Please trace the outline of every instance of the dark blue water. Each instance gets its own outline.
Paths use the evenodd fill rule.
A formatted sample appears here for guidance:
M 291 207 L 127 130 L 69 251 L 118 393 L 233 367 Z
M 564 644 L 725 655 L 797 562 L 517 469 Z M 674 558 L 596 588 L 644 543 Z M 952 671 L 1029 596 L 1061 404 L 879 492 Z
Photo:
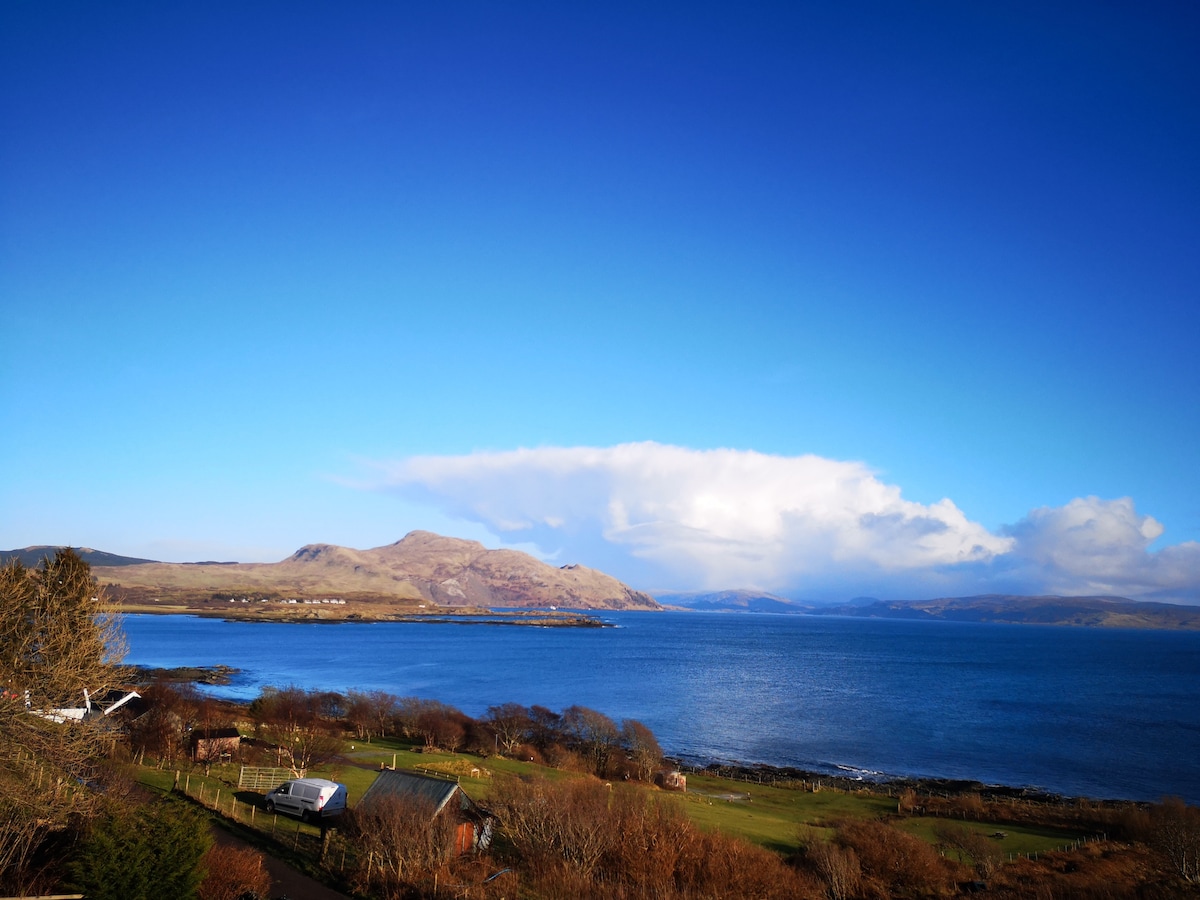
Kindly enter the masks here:
M 442 700 L 475 717 L 505 701 L 560 710 L 577 703 L 619 718 L 636 718 L 652 729 L 667 752 L 688 758 L 795 766 L 815 771 L 971 779 L 1090 797 L 1156 800 L 1169 793 L 1200 804 L 1200 633 L 941 623 L 746 614 L 624 613 L 605 616 L 617 628 L 589 629 L 407 623 L 326 625 L 238 623 L 179 616 L 130 616 L 125 619 L 132 664 L 159 666 L 228 664 L 244 670 L 236 684 L 220 689 L 222 695 L 251 699 L 266 685 L 345 690 L 373 690 Z

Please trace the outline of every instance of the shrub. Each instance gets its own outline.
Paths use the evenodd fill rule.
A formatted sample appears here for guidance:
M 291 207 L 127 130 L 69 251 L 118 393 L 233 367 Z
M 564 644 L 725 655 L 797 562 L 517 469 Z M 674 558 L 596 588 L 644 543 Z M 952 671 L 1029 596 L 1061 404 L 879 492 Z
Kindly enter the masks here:
M 204 863 L 207 872 L 198 890 L 198 900 L 247 900 L 253 898 L 264 900 L 270 895 L 272 880 L 265 867 L 263 855 L 250 848 L 239 848 L 217 843 L 205 854 Z
M 952 873 L 948 865 L 928 843 L 879 821 L 847 820 L 838 824 L 835 840 L 840 847 L 853 850 L 857 856 L 864 878 L 863 892 L 883 897 L 936 897 L 951 893 L 953 889 Z
M 343 817 L 343 829 L 358 846 L 357 867 L 351 878 L 362 893 L 378 894 L 386 900 L 394 900 L 414 893 L 417 885 L 432 878 L 450 858 L 453 846 L 453 825 L 448 816 L 435 816 L 435 809 L 430 801 L 410 796 L 391 795 L 373 798 L 368 805 L 361 805 Z
M 862 871 L 855 851 L 851 848 L 842 848 L 836 844 L 817 838 L 808 846 L 805 859 L 825 884 L 830 900 L 849 900 L 859 894 L 862 881 Z
M 975 868 L 976 873 L 984 880 L 990 879 L 1002 861 L 1002 857 L 994 841 L 980 831 L 958 824 L 946 824 L 934 829 L 940 843 L 947 847 L 957 850 L 961 856 L 968 858 Z
M 789 868 L 774 853 L 720 833 L 703 833 L 688 820 L 676 804 L 628 787 L 611 788 L 590 777 L 553 783 L 540 779 L 502 781 L 493 794 L 492 807 L 503 824 L 503 833 L 525 874 L 523 884 L 529 897 L 652 898 L 664 900 L 737 897 L 764 900 L 822 897 L 823 892 L 815 879 Z

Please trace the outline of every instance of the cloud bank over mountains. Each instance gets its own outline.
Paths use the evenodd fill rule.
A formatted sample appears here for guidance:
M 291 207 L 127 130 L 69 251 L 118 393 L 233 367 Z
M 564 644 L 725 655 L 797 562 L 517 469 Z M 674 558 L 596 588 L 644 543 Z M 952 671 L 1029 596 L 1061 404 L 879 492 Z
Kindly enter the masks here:
M 377 466 L 382 476 L 371 485 L 435 507 L 447 515 L 483 525 L 503 540 L 535 545 L 548 559 L 594 565 L 642 588 L 712 589 L 750 587 L 813 600 L 841 600 L 866 592 L 885 599 L 965 592 L 1105 594 L 1192 602 L 1200 598 L 1200 543 L 1190 542 L 1151 552 L 1149 547 L 1164 529 L 1153 517 L 1138 514 L 1131 499 L 1078 498 L 1061 507 L 1036 509 L 998 534 L 973 521 L 948 498 L 928 505 L 903 499 L 901 487 L 885 483 L 867 464 L 808 455 L 787 457 L 742 450 L 697 450 L 643 441 L 604 448 L 540 448 L 450 456 L 418 456 Z

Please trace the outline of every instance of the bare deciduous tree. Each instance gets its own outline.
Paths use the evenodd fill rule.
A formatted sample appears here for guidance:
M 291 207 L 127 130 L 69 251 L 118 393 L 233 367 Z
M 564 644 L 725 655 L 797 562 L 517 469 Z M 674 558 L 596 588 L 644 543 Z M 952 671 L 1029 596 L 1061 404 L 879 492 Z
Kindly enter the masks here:
M 492 807 L 502 822 L 505 833 L 520 853 L 535 869 L 548 870 L 563 860 L 586 877 L 590 877 L 604 854 L 621 836 L 610 820 L 608 809 L 609 794 L 602 784 L 592 780 L 572 779 L 558 784 L 535 778 L 529 781 L 511 781 L 501 784 L 492 799 Z
M 636 720 L 627 719 L 622 721 L 621 742 L 633 765 L 639 780 L 649 782 L 662 764 L 663 753 L 653 733 L 647 726 Z
M 981 878 L 990 879 L 1003 860 L 995 844 L 986 834 L 965 825 L 950 823 L 935 828 L 935 835 L 942 844 L 957 851 L 974 865 L 976 871 Z
M 524 706 L 514 703 L 505 703 L 487 708 L 485 722 L 495 735 L 499 748 L 504 754 L 512 755 L 518 746 L 526 740 L 530 733 L 532 722 L 529 712 Z
M 125 650 L 118 622 L 91 575 L 89 566 L 72 550 L 64 548 L 32 570 L 14 561 L 0 568 L 0 799 L 0 892 L 24 893 L 38 885 L 41 849 L 58 834 L 93 817 L 99 801 L 91 788 L 106 775 L 101 764 L 102 735 L 92 722 L 51 722 L 52 710 L 85 705 L 85 690 L 97 695 L 120 682 L 126 673 L 117 666 Z
M 676 803 L 656 800 L 644 792 L 621 784 L 612 789 L 591 778 L 574 778 L 559 782 L 514 779 L 498 782 L 489 803 L 498 815 L 504 835 L 522 864 L 522 877 L 528 877 L 528 896 L 655 898 L 669 900 L 727 897 L 752 897 L 761 900 L 799 900 L 821 896 L 821 889 L 811 877 L 788 866 L 772 852 L 718 832 L 705 833 L 692 824 Z
M 544 751 L 561 737 L 562 716 L 546 707 L 538 705 L 534 705 L 528 708 L 531 722 L 530 735 L 530 741 L 540 750 Z
M 287 766 L 296 775 L 335 758 L 340 754 L 343 742 L 336 725 L 321 716 L 321 695 L 317 692 L 310 692 L 294 686 L 281 689 L 267 689 L 251 704 L 250 713 L 255 719 L 257 734 L 264 740 L 273 745 L 278 764 Z
M 195 690 L 191 685 L 177 685 L 160 678 L 141 691 L 148 710 L 131 725 L 129 738 L 133 752 L 141 759 L 148 755 L 154 759 L 160 767 L 172 765 L 184 753 L 186 735 L 194 704 Z
M 373 733 L 378 734 L 374 729 L 374 723 L 370 708 L 369 696 L 362 692 L 352 690 L 347 693 L 347 703 L 346 716 L 347 724 L 352 728 L 357 739 L 370 743 Z
M 1179 797 L 1168 797 L 1149 810 L 1150 822 L 1150 844 L 1167 856 L 1175 873 L 1190 883 L 1200 881 L 1200 808 L 1187 806 Z
M 620 735 L 614 722 L 606 715 L 590 708 L 574 705 L 565 710 L 562 717 L 563 728 L 573 745 L 573 748 L 588 760 L 592 772 L 600 778 L 607 775 L 614 752 L 619 745 Z

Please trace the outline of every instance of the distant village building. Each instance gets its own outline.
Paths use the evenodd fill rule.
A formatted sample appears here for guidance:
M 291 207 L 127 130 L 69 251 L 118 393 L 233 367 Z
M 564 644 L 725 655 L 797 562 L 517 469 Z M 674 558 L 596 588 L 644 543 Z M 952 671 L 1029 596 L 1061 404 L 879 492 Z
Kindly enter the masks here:
M 460 856 L 471 852 L 488 849 L 493 834 L 495 818 L 471 799 L 457 781 L 398 770 L 386 770 L 381 772 L 363 795 L 356 808 L 364 809 L 377 799 L 390 796 L 417 800 L 432 806 L 434 818 L 450 815 L 454 828 L 454 854 Z
M 671 771 L 663 771 L 657 772 L 654 776 L 654 783 L 663 790 L 686 792 L 686 776 L 676 770 Z
M 241 746 L 241 736 L 237 729 L 232 727 L 200 729 L 193 732 L 190 739 L 192 759 L 197 762 L 216 762 L 236 756 Z

